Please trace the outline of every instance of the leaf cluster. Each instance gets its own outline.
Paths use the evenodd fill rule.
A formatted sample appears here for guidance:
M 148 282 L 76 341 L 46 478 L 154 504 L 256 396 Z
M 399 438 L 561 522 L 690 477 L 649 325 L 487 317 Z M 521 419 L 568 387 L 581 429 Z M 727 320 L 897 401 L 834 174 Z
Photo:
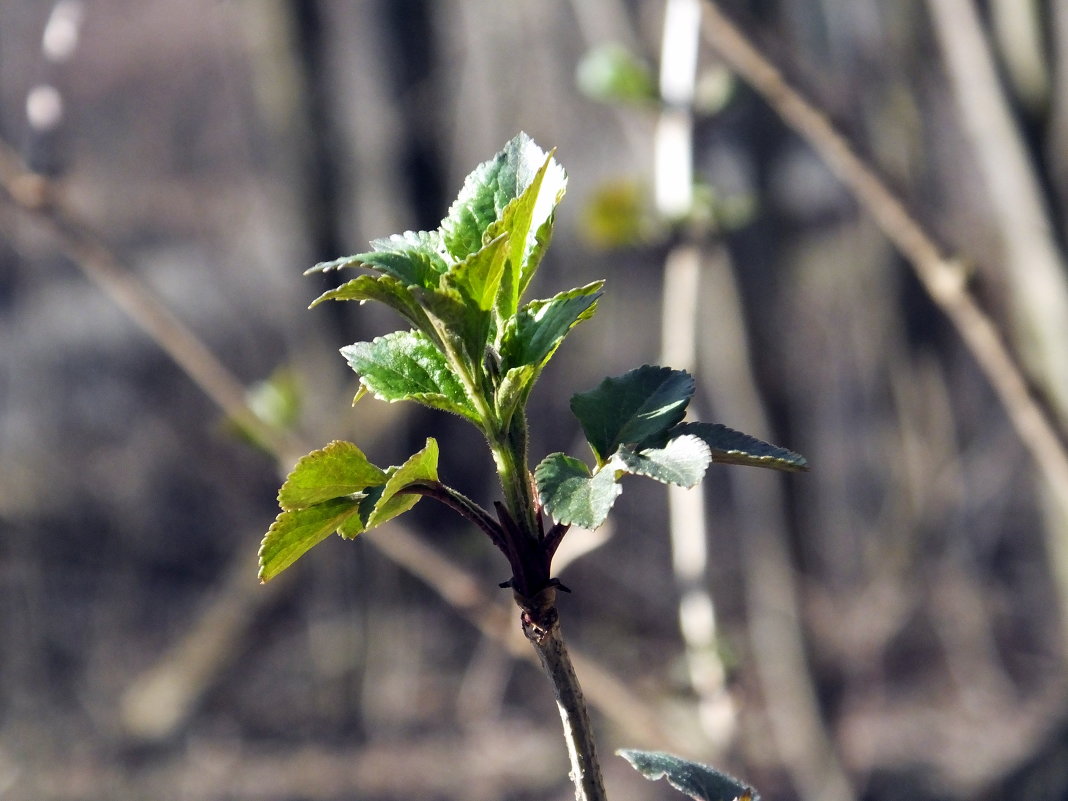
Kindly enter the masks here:
M 757 466 L 789 471 L 807 470 L 807 462 L 800 455 L 717 424 L 682 422 L 695 390 L 694 380 L 687 372 L 647 364 L 618 377 L 606 378 L 596 389 L 572 396 L 571 407 L 582 427 L 597 463 L 592 470 L 583 462 L 561 453 L 549 454 L 536 469 L 535 475 L 542 503 L 558 522 L 596 529 L 604 521 L 621 490 L 618 479 L 627 474 L 645 476 L 667 484 L 691 488 L 701 480 L 710 462 Z
M 565 193 L 567 176 L 554 158 L 521 132 L 494 157 L 472 171 L 439 227 L 433 231 L 408 232 L 373 241 L 369 251 L 315 266 L 310 272 L 358 268 L 361 274 L 315 299 L 313 307 L 327 300 L 383 303 L 399 314 L 410 328 L 343 347 L 341 353 L 359 377 L 360 391 L 389 402 L 408 400 L 461 416 L 483 431 L 497 465 L 505 497 L 494 516 L 437 479 L 437 443 L 429 438 L 426 447 L 399 466 L 379 469 L 352 443 L 335 442 L 302 458 L 278 493 L 281 512 L 266 535 L 260 553 L 261 579 L 274 577 L 333 531 L 349 539 L 407 510 L 423 495 L 434 497 L 479 526 L 506 555 L 513 570 L 513 586 L 532 596 L 551 584 L 549 563 L 561 537 L 572 523 L 591 529 L 602 524 L 619 494 L 623 475 L 637 475 L 686 487 L 696 485 L 712 461 L 794 470 L 806 469 L 803 457 L 719 425 L 683 422 L 695 385 L 687 372 L 647 365 L 604 381 L 592 391 L 576 394 L 570 403 L 593 453 L 593 467 L 564 453 L 551 453 L 531 474 L 527 465 L 526 403 L 538 376 L 570 331 L 595 313 L 604 282 L 600 280 L 538 300 L 523 300 L 552 236 L 556 208 Z M 556 522 L 546 532 L 543 515 Z
M 551 241 L 556 207 L 565 193 L 567 176 L 550 153 L 543 152 L 527 135 L 519 134 L 493 159 L 478 166 L 469 176 L 437 231 L 409 232 L 373 241 L 371 251 L 315 266 L 312 272 L 358 267 L 369 271 L 320 296 L 311 306 L 330 300 L 380 301 L 400 314 L 413 328 L 367 342 L 360 342 L 341 349 L 365 390 L 385 401 L 411 400 L 467 418 L 489 436 L 506 429 L 525 404 L 538 375 L 572 327 L 593 315 L 604 281 L 568 290 L 548 299 L 520 303 Z

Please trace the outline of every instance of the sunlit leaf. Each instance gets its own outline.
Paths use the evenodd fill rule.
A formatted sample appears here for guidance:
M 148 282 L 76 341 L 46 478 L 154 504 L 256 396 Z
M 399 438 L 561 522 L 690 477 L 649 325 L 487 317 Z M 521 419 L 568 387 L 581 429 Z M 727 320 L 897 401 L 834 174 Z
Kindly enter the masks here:
M 663 448 L 649 448 L 637 452 L 625 445 L 621 446 L 617 453 L 618 459 L 628 473 L 646 476 L 661 482 L 673 484 L 689 488 L 700 482 L 711 459 L 710 449 L 704 441 L 695 436 L 681 436 L 670 440 Z
M 761 467 L 792 472 L 808 470 L 807 460 L 799 454 L 784 448 L 767 443 L 749 435 L 734 430 L 720 424 L 696 423 L 683 423 L 672 430 L 669 436 L 689 435 L 700 437 L 710 447 L 712 462 Z
M 493 308 L 508 256 L 508 235 L 501 235 L 453 266 L 445 276 L 446 285 L 455 287 L 463 297 L 481 311 L 489 311 Z
M 325 292 L 313 301 L 309 308 L 313 308 L 323 302 L 329 300 L 347 301 L 352 300 L 363 302 L 370 300 L 380 302 L 396 311 L 419 330 L 435 338 L 439 336 L 433 330 L 426 312 L 414 296 L 412 290 L 394 277 L 386 275 L 362 275 L 347 282 L 340 286 Z
M 546 457 L 535 470 L 535 480 L 542 505 L 558 523 L 577 525 L 589 529 L 595 529 L 603 523 L 621 490 L 616 480 L 615 472 L 610 465 L 592 474 L 583 462 L 561 453 L 554 453 Z
M 498 313 L 505 320 L 516 312 L 519 300 L 537 269 L 543 250 L 542 241 L 551 236 L 554 209 L 563 197 L 566 187 L 566 174 L 553 158 L 552 153 L 545 154 L 531 142 L 526 154 L 529 159 L 540 153 L 544 160 L 531 180 L 522 187 L 522 191 L 505 206 L 498 220 L 487 229 L 486 236 L 495 236 L 502 232 L 509 233 L 508 269 L 504 276 L 497 302 Z
M 401 492 L 407 485 L 423 481 L 437 482 L 437 476 L 438 447 L 434 438 L 427 438 L 424 449 L 414 454 L 399 467 L 390 469 L 389 478 L 382 489 L 366 522 L 367 531 L 378 526 L 408 510 L 420 500 L 421 495 Z
M 505 369 L 523 365 L 543 366 L 553 354 L 571 328 L 594 315 L 598 298 L 602 293 L 603 281 L 598 281 L 585 286 L 563 292 L 550 299 L 533 301 L 525 305 L 506 325 L 501 342 L 501 355 Z
M 322 449 L 314 451 L 301 458 L 287 477 L 278 494 L 279 504 L 283 510 L 296 510 L 334 499 L 352 495 L 369 487 L 384 484 L 387 478 L 385 472 L 371 463 L 356 445 L 343 441 L 334 441 Z
M 467 396 L 463 384 L 450 367 L 442 353 L 421 333 L 408 331 L 392 333 L 369 342 L 357 342 L 340 350 L 351 366 L 360 376 L 360 381 L 378 399 L 388 401 L 413 400 L 431 407 L 458 414 L 478 423 L 479 417 Z
M 305 553 L 335 531 L 351 537 L 363 531 L 363 523 L 360 516 L 360 498 L 339 498 L 305 508 L 282 512 L 272 524 L 262 542 L 259 552 L 259 579 L 265 582 L 276 576 L 291 565 Z
M 482 247 L 488 230 L 492 224 L 500 218 L 505 208 L 531 184 L 545 164 L 547 156 L 526 134 L 521 133 L 506 144 L 504 148 L 492 159 L 479 165 L 468 175 L 460 192 L 441 225 L 444 245 L 456 260 L 461 260 Z M 538 228 L 550 215 L 539 208 L 533 214 L 534 225 Z M 545 201 L 550 207 L 554 205 L 555 196 Z
M 372 247 L 371 251 L 318 264 L 306 272 L 321 272 L 359 266 L 377 270 L 395 277 L 405 285 L 430 286 L 436 284 L 439 275 L 446 270 L 445 252 L 440 232 L 409 232 L 374 240 L 370 243 Z

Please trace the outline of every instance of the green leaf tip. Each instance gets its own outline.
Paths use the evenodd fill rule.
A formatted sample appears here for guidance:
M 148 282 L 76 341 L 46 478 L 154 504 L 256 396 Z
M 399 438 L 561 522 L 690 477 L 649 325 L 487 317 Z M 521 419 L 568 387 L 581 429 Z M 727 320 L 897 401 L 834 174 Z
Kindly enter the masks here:
M 625 759 L 645 778 L 654 781 L 664 778 L 674 787 L 697 801 L 760 801 L 760 796 L 753 788 L 729 775 L 709 766 L 682 758 L 668 753 L 627 749 L 620 749 L 615 752 Z
M 732 429 L 720 424 L 698 423 L 683 423 L 672 430 L 671 436 L 688 435 L 699 437 L 709 446 L 712 461 L 727 464 L 761 467 L 790 472 L 802 472 L 810 469 L 807 460 L 801 455 L 793 451 L 766 442 L 744 433 Z
M 453 258 L 461 260 L 482 247 L 489 231 L 491 238 L 501 231 L 491 232 L 491 227 L 504 217 L 505 210 L 534 184 L 536 190 L 526 198 L 531 209 L 519 215 L 509 230 L 512 236 L 521 235 L 515 247 L 522 245 L 524 252 L 529 253 L 537 233 L 550 218 L 566 187 L 566 174 L 549 153 L 541 150 L 527 134 L 521 132 L 511 140 L 491 159 L 477 166 L 467 177 L 457 197 L 440 226 L 444 245 Z
M 262 583 L 270 580 L 290 566 L 309 550 L 334 532 L 347 539 L 379 525 L 411 508 L 420 499 L 419 495 L 403 493 L 404 488 L 412 483 L 437 480 L 437 442 L 429 438 L 424 448 L 400 466 L 383 470 L 370 463 L 356 445 L 338 440 L 301 458 L 279 491 L 279 503 L 282 509 L 264 537 L 259 550 L 259 577 Z

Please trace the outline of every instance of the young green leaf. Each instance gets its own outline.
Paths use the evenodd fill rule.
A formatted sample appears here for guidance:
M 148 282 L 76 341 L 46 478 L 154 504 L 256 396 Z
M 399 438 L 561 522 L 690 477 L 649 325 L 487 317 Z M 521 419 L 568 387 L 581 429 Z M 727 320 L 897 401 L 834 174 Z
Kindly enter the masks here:
M 592 474 L 585 463 L 561 453 L 554 453 L 546 457 L 535 470 L 535 481 L 542 504 L 557 523 L 577 525 L 589 529 L 595 529 L 603 523 L 621 490 L 617 482 L 613 465 L 608 465 Z
M 455 287 L 471 307 L 480 311 L 488 311 L 494 308 L 495 299 L 505 268 L 508 256 L 508 234 L 502 234 L 449 269 L 445 277 L 445 285 Z
M 329 300 L 347 301 L 354 300 L 362 303 L 369 300 L 381 302 L 397 312 L 436 343 L 440 340 L 425 311 L 413 294 L 411 288 L 407 287 L 395 278 L 387 275 L 362 275 L 322 294 L 311 303 L 309 308 L 313 308 L 323 302 Z
M 446 285 L 434 290 L 413 288 L 413 293 L 426 315 L 433 332 L 433 341 L 443 343 L 438 347 L 454 367 L 461 370 L 465 366 L 469 369 L 479 364 L 484 356 L 492 328 L 492 312 L 482 310 L 464 298 L 458 289 Z
M 436 285 L 439 276 L 446 271 L 445 251 L 440 232 L 408 232 L 374 240 L 370 243 L 372 251 L 318 264 L 305 273 L 321 272 L 359 266 L 377 270 L 395 277 L 405 285 L 429 286 Z
M 259 577 L 261 582 L 266 582 L 286 569 L 305 553 L 335 531 L 345 536 L 353 537 L 364 529 L 360 513 L 360 497 L 334 498 L 306 508 L 284 511 L 279 514 L 263 539 L 259 552 Z
M 577 324 L 593 316 L 596 310 L 596 303 L 602 292 L 604 281 L 598 281 L 588 285 L 563 292 L 547 300 L 537 300 L 524 305 L 514 317 L 507 321 L 501 340 L 500 352 L 504 369 L 525 365 L 533 365 L 540 369 L 548 361 L 569 331 Z
M 299 460 L 284 482 L 278 494 L 279 504 L 283 510 L 290 511 L 304 508 L 330 500 L 353 495 L 370 487 L 385 484 L 387 479 L 386 473 L 370 462 L 359 448 L 350 442 L 333 441 L 322 449 L 311 452 Z
M 706 765 L 681 758 L 668 753 L 625 749 L 619 749 L 616 753 L 624 758 L 646 778 L 652 781 L 664 778 L 674 787 L 697 801 L 760 801 L 760 797 L 753 788 L 728 775 Z
M 663 367 L 645 365 L 617 377 L 606 378 L 595 390 L 574 395 L 571 401 L 571 409 L 580 422 L 599 464 L 603 464 L 622 444 L 632 445 L 635 450 L 662 443 L 666 432 L 682 420 L 695 388 L 693 378 L 686 372 Z
M 650 448 L 639 451 L 635 451 L 626 445 L 622 445 L 617 452 L 618 460 L 629 473 L 649 477 L 661 482 L 673 484 L 689 488 L 700 482 L 711 459 L 710 449 L 704 441 L 695 436 L 682 436 L 671 439 L 663 448 Z
M 456 260 L 462 260 L 483 246 L 487 231 L 501 216 L 505 208 L 532 183 L 546 162 L 547 156 L 526 134 L 521 133 L 514 138 L 492 159 L 479 165 L 467 177 L 459 194 L 440 227 L 446 249 Z M 544 203 L 554 207 L 556 194 L 552 192 L 552 200 L 543 201 L 533 215 L 534 222 L 539 228 L 552 211 L 545 213 Z M 554 184 L 558 189 L 565 179 L 561 177 L 563 172 L 558 166 L 554 172 Z
M 533 243 L 529 248 L 520 278 L 520 284 L 518 294 L 520 298 L 524 295 L 531 280 L 536 272 L 551 241 L 555 223 L 555 214 L 550 214 L 548 218 L 538 227 L 534 233 Z M 563 197 L 563 188 L 557 197 L 557 203 Z
M 543 158 L 543 162 L 531 180 L 522 188 L 522 192 L 510 201 L 502 211 L 498 220 L 489 226 L 484 236 L 493 236 L 500 232 L 508 232 L 510 238 L 508 269 L 502 282 L 497 304 L 498 313 L 504 320 L 515 314 L 520 299 L 536 270 L 544 250 L 544 240 L 551 236 L 553 213 L 563 196 L 566 188 L 566 174 L 553 158 L 552 153 L 544 154 L 531 142 L 527 150 L 532 157 L 539 153 Z
M 523 365 L 507 370 L 500 382 L 496 392 L 496 405 L 498 417 L 504 424 L 510 421 L 518 410 L 525 404 L 535 381 L 541 369 L 533 365 Z
M 428 438 L 424 448 L 410 457 L 401 466 L 389 469 L 389 477 L 375 501 L 373 509 L 366 521 L 366 531 L 376 527 L 411 508 L 419 501 L 421 495 L 399 492 L 410 484 L 423 481 L 436 482 L 438 478 L 437 470 L 438 448 L 436 441 L 432 438 Z
M 291 473 L 279 494 L 280 503 L 283 508 L 264 538 L 259 553 L 261 581 L 267 581 L 280 573 L 313 547 L 335 531 L 344 538 L 350 539 L 408 510 L 421 499 L 421 495 L 401 493 L 405 486 L 422 481 L 437 481 L 438 448 L 435 440 L 428 438 L 425 447 L 399 467 L 393 466 L 384 471 L 369 462 L 354 444 L 337 441 L 302 458 Z M 352 491 L 356 485 L 362 485 L 360 490 Z
M 682 423 L 670 431 L 670 437 L 685 435 L 700 437 L 710 447 L 712 462 L 761 467 L 791 472 L 806 471 L 808 467 L 807 460 L 799 454 L 784 448 L 767 443 L 749 435 L 734 430 L 720 424 L 696 423 Z
M 480 419 L 467 395 L 462 383 L 452 370 L 441 352 L 423 335 L 417 332 L 409 331 L 392 333 L 369 342 L 357 342 L 340 350 L 354 371 L 359 374 L 361 383 L 380 400 L 390 401 L 413 400 L 431 407 L 458 414 L 478 424 Z

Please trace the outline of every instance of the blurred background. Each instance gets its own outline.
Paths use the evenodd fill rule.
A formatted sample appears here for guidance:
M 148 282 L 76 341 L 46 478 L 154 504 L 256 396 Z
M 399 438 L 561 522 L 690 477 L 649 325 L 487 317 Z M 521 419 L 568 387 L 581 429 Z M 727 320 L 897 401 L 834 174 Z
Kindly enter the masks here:
M 521 637 L 501 555 L 432 501 L 354 543 L 331 537 L 272 584 L 256 585 L 256 546 L 275 514 L 279 481 L 304 450 L 351 438 L 378 464 L 398 464 L 433 434 L 442 444 L 442 478 L 488 506 L 498 495 L 490 460 L 463 422 L 420 408 L 350 401 L 357 383 L 336 348 L 395 328 L 388 311 L 346 303 L 305 310 L 333 279 L 300 275 L 312 263 L 362 251 L 370 238 L 437 226 L 466 174 L 522 129 L 557 156 L 571 176 L 552 248 L 532 291 L 539 298 L 604 277 L 609 282 L 596 319 L 573 332 L 532 397 L 532 459 L 577 446 L 569 396 L 640 363 L 664 360 L 697 375 L 696 413 L 804 453 L 812 472 L 788 476 L 713 465 L 699 490 L 674 496 L 632 479 L 603 531 L 569 534 L 560 611 L 592 709 L 612 798 L 680 798 L 665 783 L 646 783 L 612 752 L 621 746 L 670 750 L 741 775 L 769 800 L 1065 799 L 1068 795 L 1068 559 L 1064 484 L 1036 462 L 975 356 L 909 266 L 813 151 L 719 60 L 686 2 L 577 1 L 5 0 L 0 14 L 0 628 L 0 799 L 255 799 L 564 799 L 572 796 L 554 702 Z M 738 0 L 723 4 L 849 136 L 959 264 L 962 286 L 992 318 L 1057 432 L 1045 444 L 1062 461 L 1068 392 L 1065 213 L 1068 190 L 1068 4 L 1037 0 Z

